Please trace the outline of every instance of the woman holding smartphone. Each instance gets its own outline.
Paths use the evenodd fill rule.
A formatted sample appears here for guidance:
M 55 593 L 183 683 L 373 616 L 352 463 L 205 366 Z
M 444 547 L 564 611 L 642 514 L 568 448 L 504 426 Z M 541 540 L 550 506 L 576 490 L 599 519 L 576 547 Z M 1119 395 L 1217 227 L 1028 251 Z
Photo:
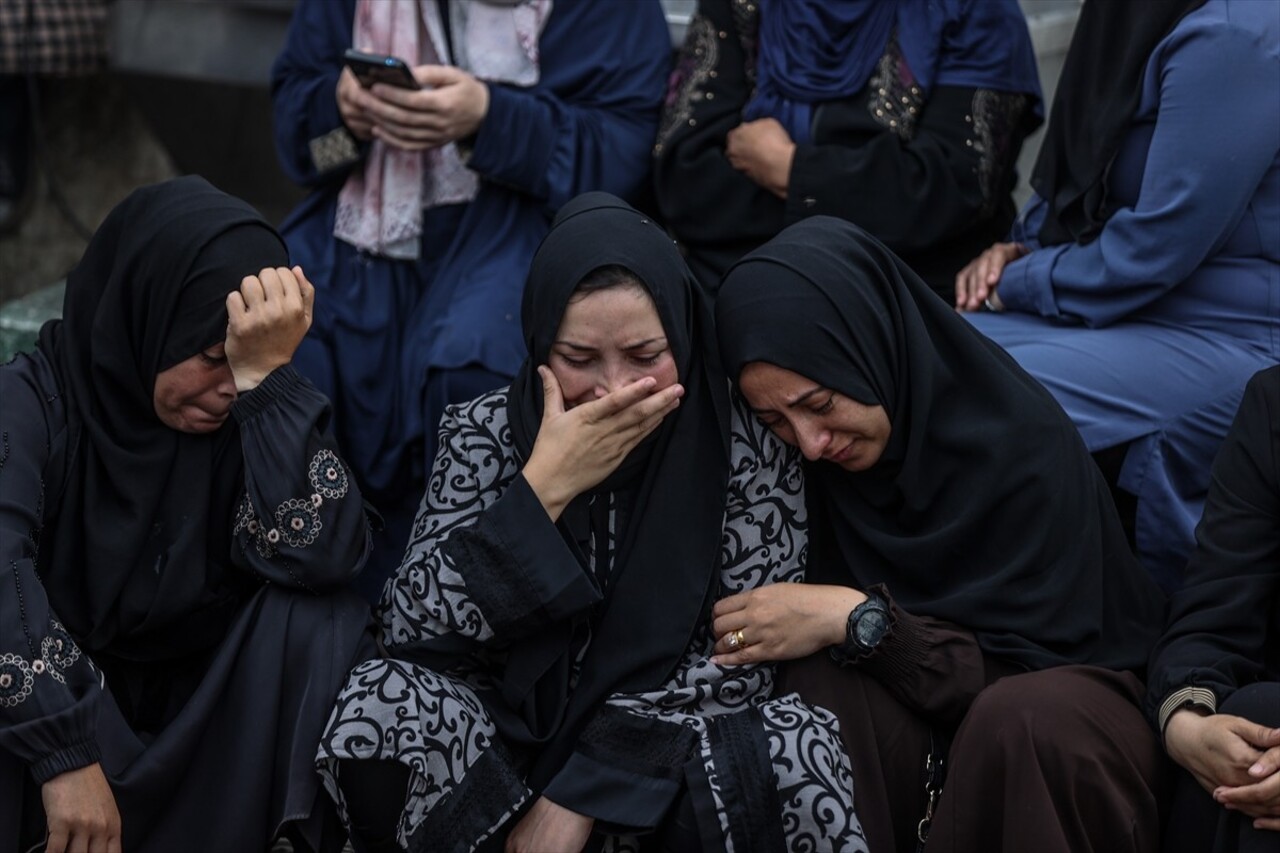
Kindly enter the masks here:
M 336 429 L 366 496 L 388 519 L 365 590 L 372 599 L 400 554 L 435 451 L 435 436 L 444 407 L 508 383 L 524 358 L 519 319 L 520 293 L 529 262 L 556 209 L 581 192 L 598 189 L 629 197 L 644 185 L 669 62 L 670 40 L 658 0 L 603 4 L 589 0 L 436 3 L 413 0 L 301 0 L 272 77 L 277 146 L 283 166 L 294 180 L 315 190 L 281 228 L 294 258 L 308 270 L 320 296 L 316 320 L 297 357 L 298 367 L 334 400 Z M 377 83 L 366 89 L 343 63 L 348 48 L 403 59 L 420 89 Z

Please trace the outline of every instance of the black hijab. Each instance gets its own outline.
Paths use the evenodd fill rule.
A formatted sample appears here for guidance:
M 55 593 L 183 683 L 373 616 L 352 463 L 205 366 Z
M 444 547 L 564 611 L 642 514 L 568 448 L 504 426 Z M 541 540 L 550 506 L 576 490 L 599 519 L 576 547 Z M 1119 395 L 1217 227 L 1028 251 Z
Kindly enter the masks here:
M 561 768 L 583 725 L 611 693 L 657 689 L 673 671 L 713 599 L 716 588 L 729 467 L 729 387 L 715 353 L 710 314 L 693 277 L 670 238 L 657 225 L 616 197 L 595 191 L 578 197 L 562 208 L 532 261 L 522 303 L 522 319 L 529 356 L 511 385 L 508 407 L 513 440 L 522 457 L 527 460 L 542 420 L 542 384 L 535 367 L 546 363 L 571 294 L 589 273 L 606 266 L 621 266 L 633 274 L 652 297 L 676 362 L 679 380 L 686 390 L 680 404 L 656 432 L 656 438 L 633 451 L 624 466 L 632 470 L 625 483 L 613 483 L 634 493 L 625 528 L 619 531 L 606 597 L 593 624 L 593 636 L 574 691 L 562 713 L 539 716 L 562 718 L 531 774 L 531 783 L 542 785 Z M 538 670 L 549 655 L 563 659 L 569 654 L 570 632 L 552 632 L 527 644 L 509 661 L 508 669 L 520 670 L 522 657 Z
M 1086 0 L 1081 10 L 1058 83 L 1047 128 L 1031 178 L 1031 185 L 1049 206 L 1038 236 L 1044 245 L 1092 241 L 1109 215 L 1105 177 L 1137 110 L 1141 96 L 1143 76 L 1153 50 L 1184 16 L 1203 5 L 1206 0 Z
M 850 473 L 826 461 L 804 464 L 811 529 L 809 580 L 869 587 L 882 582 L 905 610 L 954 622 L 974 631 L 983 650 L 1034 669 L 1068 662 L 1137 668 L 1161 628 L 1162 596 L 1129 550 L 1105 485 L 1072 423 L 1049 393 L 999 348 L 973 329 L 888 250 L 854 225 L 831 217 L 814 217 L 792 226 L 731 268 L 718 295 L 716 314 L 724 365 L 735 378 L 748 362 L 764 361 L 792 371 L 867 405 L 884 406 L 893 430 L 881 460 L 864 472 Z
M 107 216 L 68 278 L 62 319 L 44 325 L 37 347 L 52 363 L 67 411 L 67 453 L 49 496 L 53 525 L 41 544 L 40 571 L 52 604 L 74 637 L 88 649 L 136 659 L 175 657 L 216 642 L 233 605 L 230 568 L 232 512 L 242 483 L 243 459 L 233 418 L 211 435 L 181 434 L 160 422 L 153 407 L 154 384 L 157 374 L 225 339 L 227 321 L 225 300 L 245 275 L 287 264 L 287 252 L 278 234 L 248 205 L 219 191 L 199 177 L 184 177 L 134 191 Z

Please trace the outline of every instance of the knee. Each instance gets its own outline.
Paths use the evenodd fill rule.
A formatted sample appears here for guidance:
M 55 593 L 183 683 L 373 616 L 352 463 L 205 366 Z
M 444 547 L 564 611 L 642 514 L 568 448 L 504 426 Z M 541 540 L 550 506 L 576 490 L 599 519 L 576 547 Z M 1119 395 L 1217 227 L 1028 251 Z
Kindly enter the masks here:
M 1235 715 L 1266 726 L 1280 727 L 1280 682 L 1259 682 L 1240 688 L 1229 697 L 1218 710 L 1222 713 Z
M 980 693 L 966 717 L 963 729 L 970 733 L 979 749 L 997 749 L 1008 755 L 1034 756 L 1044 766 L 1074 767 L 1082 761 L 1093 763 L 1101 755 L 1108 755 L 1107 763 L 1123 762 L 1143 766 L 1159 759 L 1159 746 L 1136 705 L 1105 680 L 1115 674 L 1061 667 L 1003 678 Z

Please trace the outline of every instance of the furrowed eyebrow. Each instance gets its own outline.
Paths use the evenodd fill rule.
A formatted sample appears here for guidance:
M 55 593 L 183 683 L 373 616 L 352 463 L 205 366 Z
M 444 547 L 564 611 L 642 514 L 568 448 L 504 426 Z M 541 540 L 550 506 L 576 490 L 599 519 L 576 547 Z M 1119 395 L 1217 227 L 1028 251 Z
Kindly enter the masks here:
M 625 351 L 630 351 L 640 349 L 658 343 L 666 344 L 666 340 L 665 337 L 656 337 L 636 343 L 628 345 L 622 348 Z
M 631 351 L 644 348 L 654 344 L 661 343 L 665 345 L 666 341 L 665 337 L 656 337 L 622 347 L 622 351 Z M 578 351 L 595 352 L 597 347 L 581 344 L 566 340 L 558 340 L 553 342 L 553 345 L 563 346 Z
M 786 404 L 788 408 L 795 408 L 800 406 L 811 397 L 826 390 L 821 386 L 815 386 L 815 387 L 801 394 L 794 400 Z

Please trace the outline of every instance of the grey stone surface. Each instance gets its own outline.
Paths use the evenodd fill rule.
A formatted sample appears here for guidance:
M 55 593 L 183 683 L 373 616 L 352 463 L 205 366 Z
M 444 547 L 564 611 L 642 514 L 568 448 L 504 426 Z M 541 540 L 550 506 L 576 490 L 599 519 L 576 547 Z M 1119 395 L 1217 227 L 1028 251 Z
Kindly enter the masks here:
M 54 284 L 37 290 L 19 298 L 0 304 L 0 364 L 8 362 L 16 353 L 31 350 L 34 346 L 40 328 L 46 320 L 61 317 L 65 279 Z
M 35 140 L 36 162 L 45 164 L 58 183 L 71 211 L 91 232 L 116 203 L 136 187 L 172 176 L 175 168 L 125 96 L 121 82 L 106 74 L 90 78 L 40 80 L 40 114 L 45 135 Z M 79 259 L 86 241 L 55 206 L 43 170 L 34 170 L 34 200 L 18 230 L 0 237 L 0 303 L 60 280 Z

